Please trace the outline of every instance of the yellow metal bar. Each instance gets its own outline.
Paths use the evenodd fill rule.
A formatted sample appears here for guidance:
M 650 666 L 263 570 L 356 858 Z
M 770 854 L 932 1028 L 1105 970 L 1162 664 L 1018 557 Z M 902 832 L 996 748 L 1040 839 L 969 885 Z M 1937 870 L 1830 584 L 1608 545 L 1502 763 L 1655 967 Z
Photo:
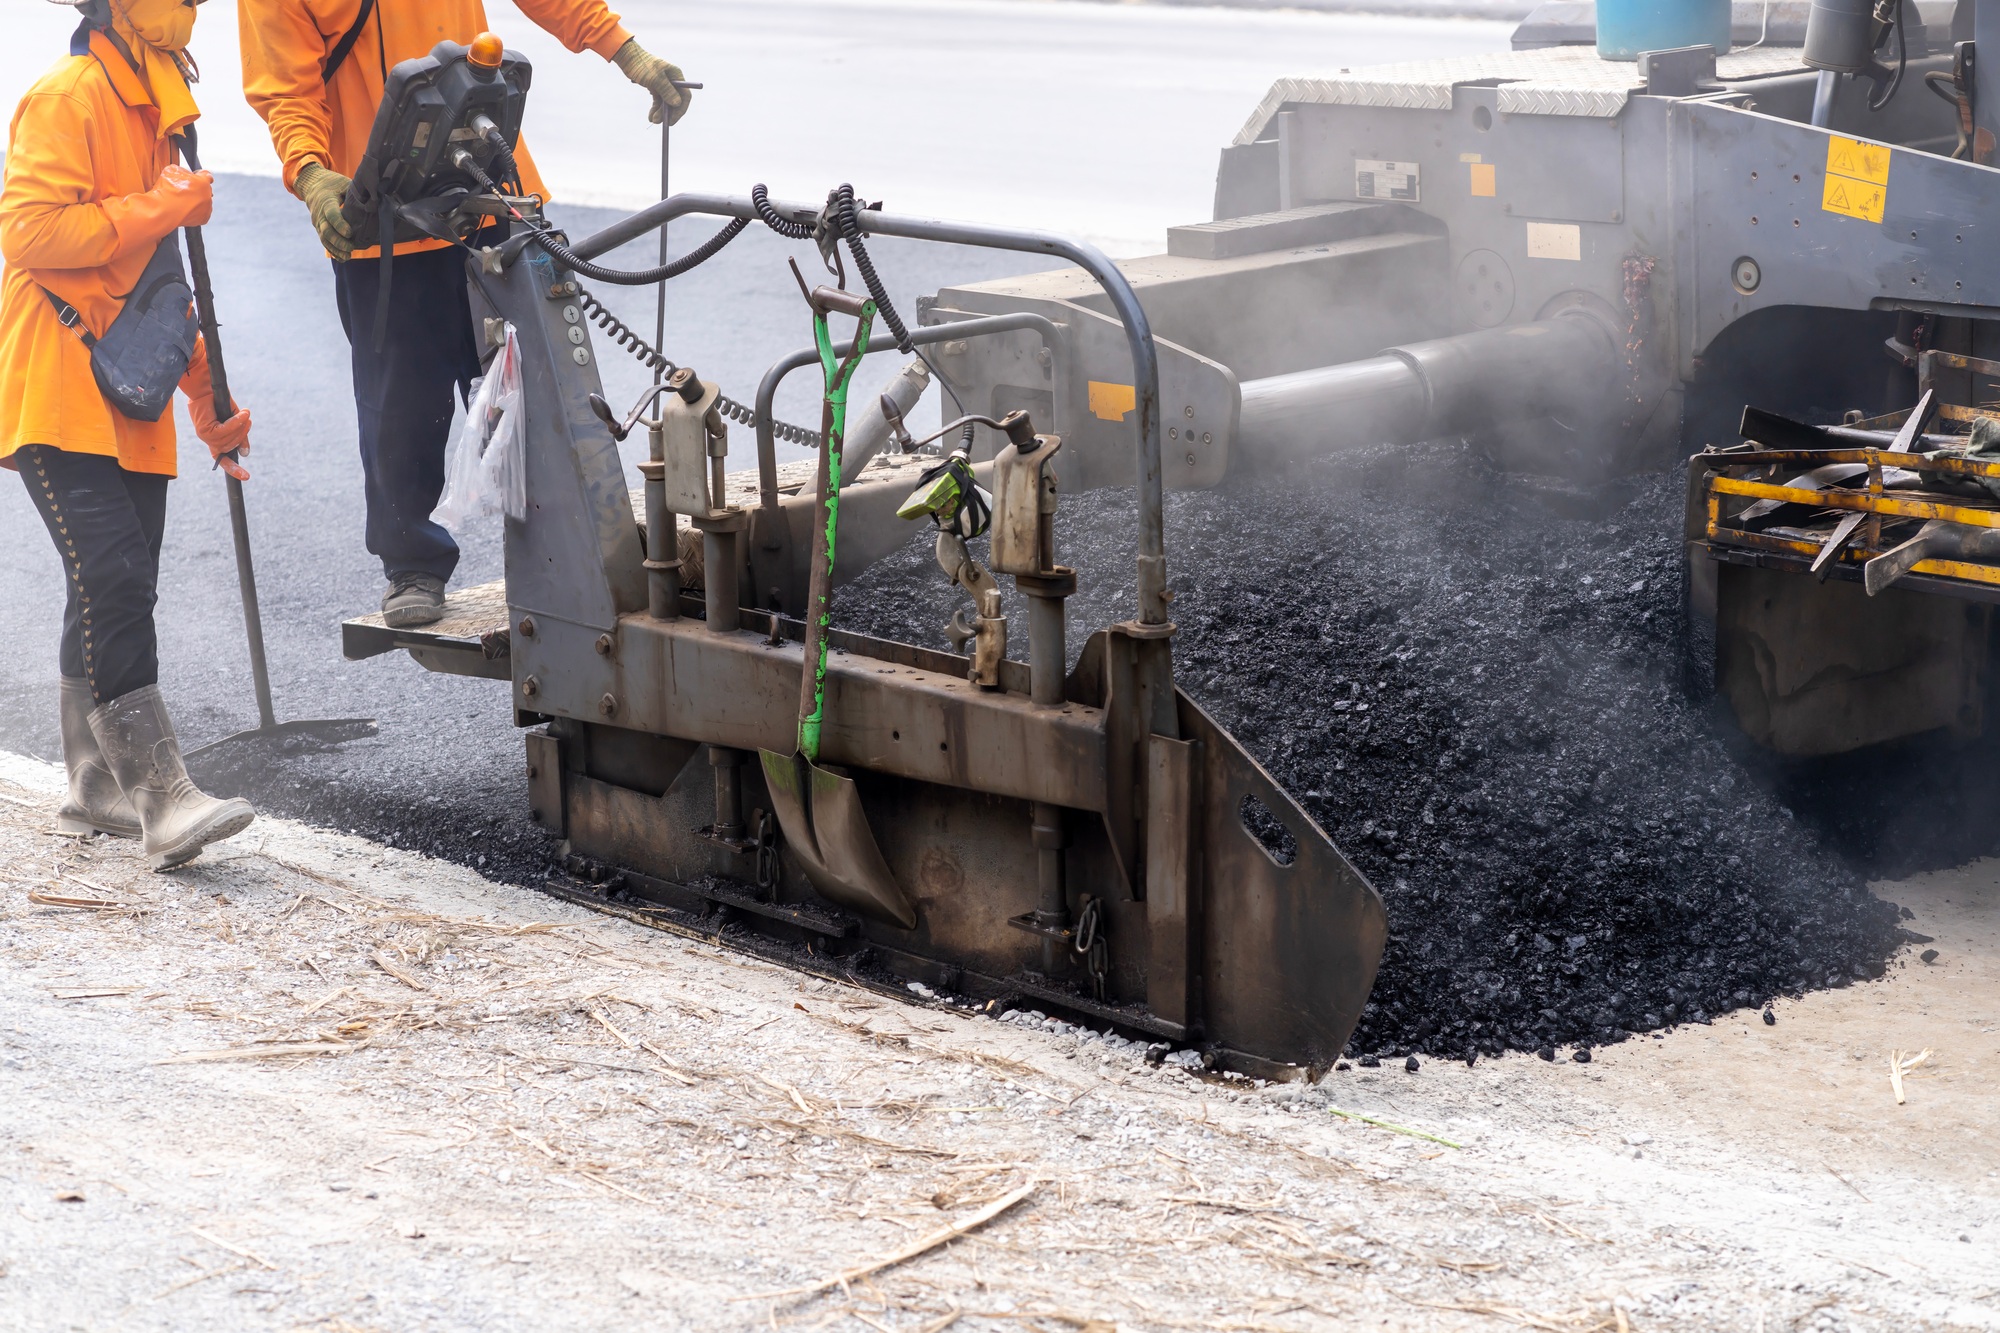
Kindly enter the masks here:
M 1975 462 L 1956 458 L 1932 458 L 1922 455 L 1856 447 L 1824 450 L 1781 450 L 1720 454 L 1714 456 L 1714 466 L 1731 468 L 1786 463 L 1818 466 L 1833 463 L 1866 463 L 1871 454 L 1886 466 L 1974 477 L 2000 477 L 2000 463 Z
M 2000 567 L 1948 560 L 1925 560 L 1914 566 L 1911 572 L 1965 580 L 1983 584 L 2000 586 Z
M 1767 534 L 1741 532 L 1727 529 L 1711 530 L 1711 540 L 1724 544 L 1810 557 L 1817 556 L 1823 544 L 1805 540 L 1777 537 Z
M 2000 529 L 2000 510 L 1970 507 L 1942 502 L 1902 499 L 1891 494 L 1873 495 L 1829 490 L 1823 491 L 1717 476 L 1709 482 L 1713 492 L 1757 499 L 1769 499 L 1791 502 L 1816 508 L 1835 509 L 1914 519 L 1940 519 L 1969 526 Z M 1881 455 L 1885 461 L 1894 455 Z
M 1817 556 L 1824 543 L 1722 529 L 1712 529 L 1710 536 L 1716 543 L 1808 557 Z M 1911 572 L 2000 587 L 2000 567 L 1959 561 L 1933 559 L 1919 562 Z M 1842 563 L 1863 563 L 1881 552 L 1858 552 L 1850 548 L 1839 557 Z

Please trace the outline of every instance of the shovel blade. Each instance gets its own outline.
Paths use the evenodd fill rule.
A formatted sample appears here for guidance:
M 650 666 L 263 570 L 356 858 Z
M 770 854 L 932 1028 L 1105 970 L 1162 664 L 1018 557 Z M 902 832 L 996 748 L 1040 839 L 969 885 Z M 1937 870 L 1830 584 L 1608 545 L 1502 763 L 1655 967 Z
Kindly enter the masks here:
M 828 900 L 873 919 L 910 929 L 917 923 L 916 911 L 899 887 L 874 838 L 853 780 L 815 765 L 799 754 L 783 755 L 760 750 L 765 779 L 785 840 L 811 883 Z
M 316 746 L 331 746 L 374 737 L 380 733 L 375 719 L 343 719 L 293 720 L 236 733 L 186 752 L 184 758 L 191 759 L 243 742 L 254 742 L 281 747 L 292 741 L 306 742 Z

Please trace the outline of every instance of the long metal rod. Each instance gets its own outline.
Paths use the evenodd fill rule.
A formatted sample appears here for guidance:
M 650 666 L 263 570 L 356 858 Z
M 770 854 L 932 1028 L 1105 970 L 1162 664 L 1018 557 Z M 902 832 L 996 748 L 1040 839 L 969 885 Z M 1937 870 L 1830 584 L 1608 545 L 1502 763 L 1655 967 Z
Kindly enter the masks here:
M 275 727 L 276 721 L 257 592 L 243 486 L 235 477 L 227 477 L 226 482 L 241 600 L 253 676 L 253 684 L 261 729 Z
M 243 485 L 235 477 L 225 474 L 238 577 L 260 726 L 271 729 L 276 723 L 255 578 Z M 202 231 L 198 226 L 185 227 L 190 270 L 209 371 L 215 414 L 220 421 L 234 416 L 235 407 L 229 390 Z M 180 146 L 191 168 L 201 170 L 192 125 L 184 132 Z
M 661 120 L 660 199 L 665 200 L 670 197 L 670 151 L 671 117 L 663 113 Z M 662 350 L 665 346 L 665 327 L 667 284 L 664 278 L 657 284 L 655 337 L 653 347 Z M 659 263 L 664 267 L 669 259 L 669 228 L 663 225 L 659 230 Z M 654 384 L 662 383 L 666 373 L 664 363 L 655 367 Z
M 1133 365 L 1137 422 L 1136 471 L 1138 511 L 1137 597 L 1140 622 L 1151 625 L 1167 623 L 1158 357 L 1147 317 L 1130 283 L 1105 254 L 1094 246 L 1052 233 L 931 220 L 865 210 L 867 233 L 1063 258 L 1088 272 L 1104 289 L 1125 331 Z M 694 214 L 751 219 L 759 216 L 749 197 L 697 194 L 677 195 L 609 226 L 571 248 L 584 259 L 593 259 L 679 217 Z M 771 207 L 791 221 L 810 224 L 820 216 L 819 206 L 771 201 Z
M 755 401 L 760 506 L 775 512 L 779 505 L 775 435 L 773 416 L 775 397 L 784 379 L 795 370 L 819 363 L 818 349 L 809 347 L 793 352 L 772 365 L 760 382 Z M 1063 327 L 1039 313 L 1021 312 L 908 330 L 912 345 L 926 345 L 955 339 L 1026 329 L 1038 331 L 1058 364 Z M 892 333 L 871 337 L 866 351 L 870 353 L 892 350 L 898 345 Z M 836 347 L 837 354 L 845 358 L 853 349 L 851 340 Z

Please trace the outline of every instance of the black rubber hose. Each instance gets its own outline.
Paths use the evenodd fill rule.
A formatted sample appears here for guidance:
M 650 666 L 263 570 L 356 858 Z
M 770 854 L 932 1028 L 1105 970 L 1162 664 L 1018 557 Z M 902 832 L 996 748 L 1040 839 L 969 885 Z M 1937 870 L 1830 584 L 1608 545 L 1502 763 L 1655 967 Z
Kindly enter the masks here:
M 739 218 L 731 221 L 694 250 L 666 264 L 645 270 L 628 271 L 606 268 L 584 259 L 569 249 L 552 229 L 537 230 L 536 240 L 553 258 L 578 275 L 616 285 L 635 286 L 650 285 L 677 277 L 705 262 L 723 249 L 749 226 L 749 220 Z
M 770 204 L 766 184 L 758 183 L 752 187 L 751 199 L 758 216 L 771 230 L 788 239 L 799 240 L 811 239 L 816 231 L 812 224 L 792 222 L 784 217 Z
M 908 354 L 914 351 L 907 329 L 893 305 L 864 245 L 858 205 L 852 185 L 844 182 L 835 192 L 830 213 L 836 234 L 845 241 L 879 314 L 895 338 L 899 351 Z

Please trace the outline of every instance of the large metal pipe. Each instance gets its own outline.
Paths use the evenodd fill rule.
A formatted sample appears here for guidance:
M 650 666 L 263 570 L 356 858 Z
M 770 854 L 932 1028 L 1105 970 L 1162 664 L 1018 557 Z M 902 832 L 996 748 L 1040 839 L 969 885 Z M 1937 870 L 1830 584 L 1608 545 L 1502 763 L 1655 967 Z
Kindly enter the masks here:
M 1595 318 L 1579 314 L 1394 347 L 1373 358 L 1243 383 L 1238 448 L 1259 463 L 1315 456 L 1343 447 L 1386 442 L 1404 443 L 1462 433 L 1504 422 L 1551 415 L 1578 416 L 1607 401 L 1619 379 L 1618 348 L 1609 330 Z

